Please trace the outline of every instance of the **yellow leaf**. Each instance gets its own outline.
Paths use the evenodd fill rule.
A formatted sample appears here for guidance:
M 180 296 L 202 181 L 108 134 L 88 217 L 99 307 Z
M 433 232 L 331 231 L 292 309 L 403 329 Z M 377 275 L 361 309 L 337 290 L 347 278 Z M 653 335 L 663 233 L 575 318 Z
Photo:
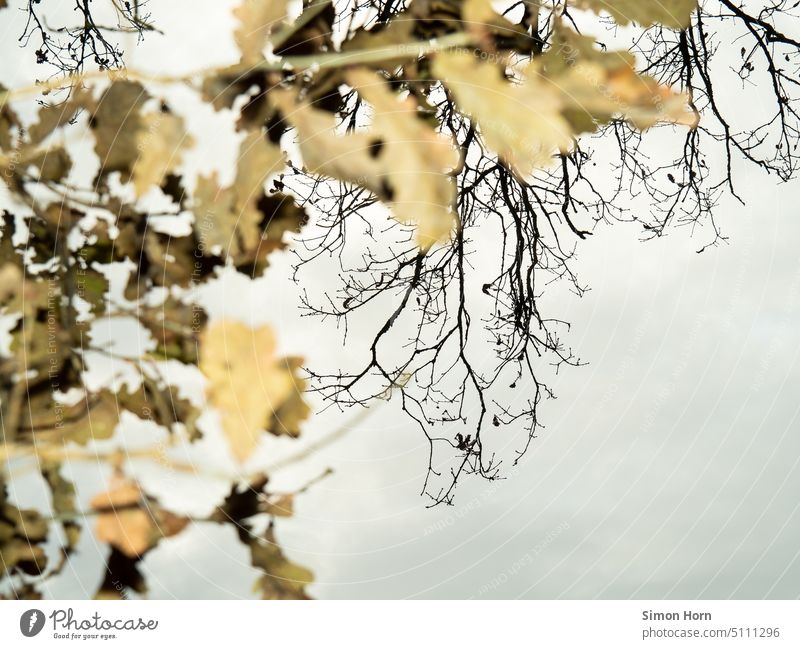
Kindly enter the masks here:
M 206 254 L 210 254 L 210 248 L 220 246 L 225 254 L 231 254 L 235 255 L 238 251 L 238 244 L 234 236 L 237 226 L 237 216 L 235 210 L 236 197 L 230 188 L 222 188 L 219 184 L 215 171 L 210 177 L 198 177 L 193 199 L 194 203 L 194 217 L 200 242 Z M 247 223 L 241 226 L 247 228 Z
M 273 145 L 259 132 L 250 132 L 241 144 L 236 176 L 233 187 L 236 195 L 236 207 L 239 223 L 238 227 L 244 249 L 256 248 L 261 237 L 260 223 L 263 216 L 257 205 L 264 195 L 264 184 L 268 177 L 282 170 L 284 166 L 283 154 L 279 148 Z
M 587 118 L 606 124 L 614 115 L 621 115 L 643 130 L 660 121 L 667 121 L 696 127 L 697 116 L 689 106 L 689 97 L 684 93 L 677 93 L 648 76 L 638 74 L 635 69 L 635 59 L 628 51 L 600 51 L 592 37 L 579 34 L 557 23 L 551 49 L 529 66 L 525 72 L 527 77 L 556 87 L 561 94 L 565 105 L 565 114 L 578 132 L 595 130 L 595 125 L 587 125 Z
M 255 63 L 263 58 L 262 53 L 272 28 L 286 18 L 286 0 L 244 0 L 233 12 L 240 24 L 234 32 L 234 39 L 241 52 L 243 63 Z
M 457 188 L 448 173 L 458 166 L 459 156 L 451 140 L 439 134 L 421 118 L 416 101 L 410 97 L 400 101 L 382 78 L 365 69 L 355 69 L 347 73 L 346 80 L 375 111 L 368 131 L 339 136 L 335 133 L 336 117 L 332 114 L 315 108 L 288 92 L 274 93 L 274 100 L 289 123 L 298 130 L 300 149 L 306 166 L 309 170 L 363 186 L 388 204 L 395 218 L 403 223 L 416 225 L 416 241 L 423 251 L 448 237 L 455 222 L 454 206 Z
M 241 144 L 234 184 L 230 187 L 220 187 L 215 173 L 209 177 L 199 177 L 194 198 L 195 206 L 196 229 L 204 247 L 220 246 L 225 255 L 232 257 L 236 265 L 255 259 L 259 254 L 264 255 L 277 246 L 265 244 L 262 223 L 266 218 L 263 209 L 265 205 L 264 183 L 272 175 L 282 170 L 284 166 L 283 155 L 279 148 L 268 142 L 260 132 L 251 132 Z M 277 216 L 271 212 L 268 217 Z
M 279 409 L 293 394 L 295 386 L 291 370 L 286 362 L 275 357 L 276 343 L 271 327 L 263 326 L 253 329 L 243 324 L 230 321 L 221 321 L 207 328 L 201 338 L 200 368 L 207 379 L 207 396 L 210 404 L 221 412 L 223 428 L 235 457 L 241 461 L 247 459 L 256 447 L 259 434 L 265 427 L 273 412 Z
M 640 129 L 648 128 L 661 120 L 696 126 L 696 114 L 689 109 L 688 97 L 659 84 L 655 79 L 635 73 L 633 57 L 627 52 L 600 52 L 593 40 L 557 26 L 553 45 L 546 55 L 536 59 L 522 71 L 523 81 L 505 80 L 502 67 L 462 52 L 444 52 L 437 55 L 433 65 L 433 72 L 451 92 L 458 107 L 477 123 L 484 141 L 521 177 L 529 176 L 535 168 L 548 165 L 554 152 L 569 152 L 575 135 L 596 130 L 598 124 L 605 123 L 620 114 Z
M 137 196 L 142 196 L 152 185 L 160 185 L 166 175 L 175 169 L 181 162 L 183 149 L 193 147 L 193 138 L 186 133 L 183 119 L 176 115 L 164 112 L 146 115 L 142 119 L 143 124 L 137 135 L 137 145 L 139 156 L 134 163 L 132 172 L 134 185 Z
M 475 120 L 487 145 L 492 149 L 521 176 L 526 177 L 535 169 L 551 162 L 554 151 L 567 152 L 572 146 L 572 129 L 563 116 L 564 102 L 557 88 L 534 81 L 522 84 L 513 83 L 505 79 L 500 68 L 492 63 L 480 61 L 469 53 L 445 53 L 437 56 L 433 68 L 434 74 L 443 80 L 452 93 L 459 108 Z

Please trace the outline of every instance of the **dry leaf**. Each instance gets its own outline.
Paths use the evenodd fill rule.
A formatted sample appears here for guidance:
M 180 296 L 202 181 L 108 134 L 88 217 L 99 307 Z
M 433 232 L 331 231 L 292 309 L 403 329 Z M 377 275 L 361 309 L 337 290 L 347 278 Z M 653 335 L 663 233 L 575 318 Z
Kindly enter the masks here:
M 98 540 L 109 543 L 127 556 L 133 558 L 140 557 L 157 544 L 160 539 L 177 534 L 185 528 L 189 520 L 161 508 L 155 500 L 147 496 L 134 481 L 118 479 L 116 484 L 107 492 L 99 494 L 91 500 L 90 505 L 98 514 L 96 524 L 96 535 Z
M 149 96 L 142 85 L 136 82 L 122 80 L 113 82 L 102 94 L 96 106 L 86 106 L 93 109 L 90 124 L 95 136 L 95 150 L 100 160 L 101 174 L 119 171 L 126 175 L 138 157 L 137 144 L 138 133 L 143 124 L 139 111 Z
M 20 124 L 15 113 L 10 106 L 8 101 L 0 100 L 0 151 L 10 151 L 14 145 L 14 139 L 12 133 L 12 129 Z M 0 82 L 0 93 L 3 93 L 8 89 Z
M 282 170 L 284 166 L 284 158 L 280 149 L 266 140 L 260 132 L 250 132 L 240 146 L 240 152 L 237 162 L 237 171 L 233 189 L 235 193 L 235 208 L 238 215 L 237 228 L 242 239 L 241 246 L 246 250 L 255 248 L 261 238 L 260 223 L 264 216 L 257 205 L 264 195 L 264 182 L 272 175 Z
M 455 223 L 454 206 L 457 188 L 448 173 L 458 166 L 459 157 L 452 141 L 442 136 L 420 118 L 416 101 L 410 97 L 400 101 L 384 81 L 371 71 L 359 69 L 348 72 L 347 80 L 375 110 L 369 131 L 340 136 L 335 133 L 336 119 L 333 114 L 315 108 L 287 92 L 275 94 L 275 101 L 287 121 L 298 130 L 300 148 L 306 168 L 312 171 L 364 186 L 388 204 L 395 218 L 403 223 L 416 225 L 416 240 L 423 251 L 448 237 Z
M 90 503 L 93 509 L 103 511 L 97 516 L 96 527 L 96 537 L 101 541 L 111 544 L 129 557 L 139 557 L 151 547 L 151 542 L 155 527 L 149 514 L 142 507 L 143 495 L 138 486 L 133 483 L 123 483 L 112 490 L 95 496 Z
M 223 428 L 235 457 L 241 461 L 247 459 L 256 447 L 259 435 L 266 426 L 273 412 L 280 408 L 292 395 L 295 389 L 291 371 L 286 362 L 275 357 L 276 343 L 271 327 L 263 326 L 253 329 L 243 324 L 230 321 L 221 321 L 210 326 L 203 334 L 201 340 L 200 369 L 208 380 L 207 393 L 209 403 L 221 412 Z
M 37 122 L 31 125 L 27 133 L 31 145 L 38 145 L 56 129 L 68 123 L 75 118 L 81 106 L 92 102 L 89 92 L 79 88 L 75 88 L 71 99 L 65 102 L 42 106 L 37 115 Z
M 651 77 L 636 73 L 634 56 L 629 51 L 601 51 L 596 47 L 594 38 L 579 34 L 558 24 L 555 30 L 552 47 L 546 54 L 527 67 L 525 74 L 530 82 L 537 81 L 557 87 L 565 106 L 565 115 L 577 133 L 596 130 L 595 122 L 606 123 L 615 115 L 622 115 L 641 130 L 661 121 L 667 121 L 695 127 L 698 116 L 690 109 L 688 94 L 674 92 Z
M 555 152 L 566 152 L 571 149 L 575 135 L 596 130 L 598 123 L 605 123 L 617 115 L 622 115 L 640 129 L 647 128 L 662 120 L 694 126 L 697 116 L 689 109 L 688 96 L 674 92 L 651 78 L 636 73 L 632 56 L 626 52 L 602 52 L 597 50 L 592 39 L 558 27 L 552 48 L 545 56 L 535 60 L 523 70 L 524 81 L 518 82 L 505 79 L 501 67 L 478 59 L 466 52 L 441 52 L 434 61 L 433 70 L 451 92 L 459 108 L 476 122 L 487 145 L 492 149 L 522 177 L 528 177 L 535 168 L 548 164 Z
M 142 118 L 142 127 L 137 136 L 137 147 L 140 153 L 132 168 L 134 186 L 137 196 L 142 196 L 154 185 L 160 185 L 168 173 L 172 172 L 181 162 L 183 149 L 193 147 L 193 138 L 186 133 L 182 117 L 169 113 L 161 112 L 147 115 Z
M 434 74 L 445 82 L 460 109 L 475 120 L 487 145 L 492 149 L 522 177 L 530 175 L 535 168 L 549 164 L 555 151 L 567 152 L 573 145 L 572 129 L 562 114 L 564 103 L 557 88 L 534 81 L 521 84 L 505 80 L 500 67 L 491 63 L 480 61 L 469 53 L 443 53 L 436 57 L 433 68 Z
M 38 179 L 41 183 L 50 181 L 57 182 L 63 180 L 69 173 L 72 167 L 72 161 L 66 150 L 62 147 L 54 147 L 54 148 L 31 152 L 31 156 L 25 158 L 24 162 L 34 166 L 38 171 Z
M 507 42 L 510 39 L 516 39 L 523 43 L 530 42 L 530 37 L 523 26 L 513 23 L 503 16 L 496 12 L 490 0 L 463 0 L 461 10 L 461 18 L 465 25 L 465 29 L 474 36 L 477 42 L 487 49 L 493 49 L 491 36 L 493 34 Z
M 244 0 L 241 5 L 234 9 L 234 16 L 239 20 L 239 25 L 234 32 L 234 39 L 242 55 L 242 62 L 248 64 L 256 63 L 263 58 L 262 53 L 270 33 L 277 24 L 286 18 L 286 0 Z
M 235 235 L 238 224 L 238 217 L 236 213 L 236 197 L 231 188 L 223 188 L 219 185 L 217 173 L 215 171 L 210 177 L 198 177 L 194 197 L 194 208 L 195 228 L 201 241 L 203 248 L 209 251 L 218 246 L 222 249 L 224 254 L 236 255 L 239 250 L 238 242 Z M 248 224 L 242 223 L 242 227 L 246 229 Z
M 258 133 L 250 133 L 240 147 L 236 178 L 232 187 L 221 188 L 215 175 L 198 178 L 197 188 L 195 192 L 195 213 L 201 233 L 208 238 L 205 243 L 211 246 L 220 246 L 229 255 L 236 256 L 257 246 L 261 238 L 260 224 L 264 216 L 258 208 L 258 203 L 264 197 L 263 184 L 269 176 L 281 170 L 284 166 L 283 155 L 279 149 L 268 142 Z

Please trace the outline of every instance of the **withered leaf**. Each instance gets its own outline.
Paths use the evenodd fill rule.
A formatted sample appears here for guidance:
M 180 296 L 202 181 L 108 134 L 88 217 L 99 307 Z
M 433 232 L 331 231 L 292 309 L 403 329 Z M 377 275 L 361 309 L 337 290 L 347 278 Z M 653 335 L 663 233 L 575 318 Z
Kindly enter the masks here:
M 126 80 L 115 80 L 102 94 L 91 116 L 90 123 L 95 136 L 95 149 L 100 161 L 100 176 L 116 171 L 121 172 L 126 180 L 132 166 L 138 157 L 137 143 L 139 132 L 144 125 L 140 113 L 142 107 L 149 95 L 140 83 Z
M 108 492 L 99 494 L 92 499 L 90 505 L 98 513 L 95 531 L 98 540 L 108 543 L 128 557 L 140 557 L 156 545 L 161 538 L 172 536 L 183 530 L 189 522 L 187 518 L 176 515 L 160 507 L 155 499 L 148 497 L 135 482 L 117 477 Z
M 5 97 L 0 100 L 0 151 L 9 151 L 14 148 L 13 133 L 13 128 L 19 126 L 19 122 L 15 112 L 13 111 Z M 2 84 L 0 84 L 0 93 L 3 93 L 8 89 Z
M 459 108 L 475 120 L 487 145 L 523 177 L 528 176 L 535 168 L 549 163 L 555 151 L 567 151 L 572 145 L 572 128 L 562 115 L 563 101 L 557 89 L 552 86 L 534 81 L 523 84 L 515 84 L 505 79 L 501 68 L 492 63 L 480 61 L 470 53 L 444 53 L 436 57 L 433 70 L 452 93 Z
M 219 248 L 224 256 L 231 258 L 236 268 L 252 275 L 258 274 L 266 265 L 266 257 L 275 249 L 284 247 L 283 236 L 286 231 L 297 231 L 306 220 L 305 214 L 289 197 L 279 194 L 266 196 L 263 185 L 270 176 L 284 169 L 284 159 L 279 149 L 270 143 L 258 131 L 247 135 L 240 148 L 236 177 L 231 187 L 220 187 L 216 175 L 198 178 L 194 199 L 195 232 L 203 250 L 210 251 Z
M 160 185 L 168 174 L 181 164 L 183 150 L 193 147 L 194 140 L 186 131 L 183 120 L 180 116 L 167 112 L 148 114 L 142 117 L 142 127 L 137 134 L 137 147 L 140 153 L 133 165 L 132 171 L 134 187 L 138 196 L 142 196 L 154 185 Z
M 47 558 L 43 548 L 40 544 L 48 538 L 48 523 L 37 510 L 28 509 L 22 510 L 7 501 L 6 484 L 0 480 L 0 578 L 15 567 L 30 575 L 38 575 L 46 568 Z
M 28 136 L 30 145 L 37 146 L 57 129 L 71 122 L 76 116 L 82 105 L 91 101 L 88 95 L 80 89 L 73 89 L 74 96 L 70 100 L 55 104 L 42 106 L 38 112 L 37 121 L 28 128 Z
M 455 183 L 448 173 L 458 166 L 459 156 L 451 141 L 440 135 L 420 118 L 416 101 L 410 97 L 400 101 L 380 77 L 362 68 L 348 72 L 347 80 L 375 110 L 370 130 L 341 136 L 335 133 L 336 119 L 334 115 L 313 107 L 287 91 L 274 94 L 274 100 L 289 123 L 297 129 L 303 161 L 310 171 L 323 174 L 366 187 L 388 205 L 397 220 L 416 226 L 416 240 L 423 251 L 448 237 L 455 223 L 454 207 L 456 194 Z
M 268 37 L 273 28 L 286 18 L 286 0 L 243 0 L 241 4 L 232 11 L 240 23 L 234 32 L 234 38 L 242 56 L 242 63 L 249 64 L 255 63 L 263 58 L 262 52 L 266 45 Z
M 563 27 L 557 27 L 552 48 L 542 57 L 537 58 L 523 70 L 524 81 L 516 82 L 505 79 L 502 68 L 463 52 L 446 52 L 438 54 L 432 70 L 452 93 L 460 109 L 476 121 L 487 144 L 522 177 L 530 175 L 535 168 L 548 165 L 554 152 L 564 153 L 572 148 L 574 135 L 593 130 L 616 115 L 622 115 L 640 129 L 647 128 L 662 120 L 694 126 L 697 118 L 689 107 L 688 96 L 674 92 L 651 78 L 636 73 L 632 56 L 626 52 L 600 52 L 592 39 L 575 33 Z
M 288 560 L 275 539 L 271 524 L 261 538 L 243 528 L 240 528 L 240 539 L 250 547 L 252 565 L 264 572 L 256 583 L 255 587 L 261 594 L 262 599 L 272 600 L 287 599 L 310 599 L 304 588 L 313 581 L 313 574 L 307 569 Z
M 67 151 L 62 147 L 58 147 L 51 149 L 37 152 L 31 157 L 25 159 L 26 163 L 34 166 L 38 172 L 38 180 L 41 182 L 58 182 L 63 180 L 69 173 L 72 167 L 72 161 Z
M 240 323 L 231 321 L 223 321 L 213 324 L 202 334 L 200 368 L 207 379 L 207 394 L 209 403 L 221 412 L 223 428 L 234 456 L 241 461 L 246 460 L 257 446 L 259 434 L 270 424 L 272 415 L 291 398 L 296 388 L 292 368 L 285 360 L 276 358 L 276 341 L 271 328 L 265 325 L 254 329 Z
M 50 490 L 53 512 L 61 517 L 61 523 L 66 539 L 66 550 L 71 550 L 79 543 L 81 526 L 76 520 L 77 512 L 75 485 L 61 475 L 61 467 L 59 463 L 43 459 L 40 463 L 40 470 Z

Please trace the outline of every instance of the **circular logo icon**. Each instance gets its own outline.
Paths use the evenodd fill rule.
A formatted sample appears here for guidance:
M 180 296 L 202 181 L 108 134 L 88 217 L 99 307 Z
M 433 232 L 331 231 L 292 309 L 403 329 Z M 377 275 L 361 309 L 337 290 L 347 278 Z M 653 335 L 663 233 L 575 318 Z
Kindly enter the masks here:
M 20 629 L 23 635 L 27 637 L 32 637 L 37 635 L 43 629 L 45 622 L 45 616 L 43 612 L 37 609 L 31 609 L 24 612 L 20 619 Z

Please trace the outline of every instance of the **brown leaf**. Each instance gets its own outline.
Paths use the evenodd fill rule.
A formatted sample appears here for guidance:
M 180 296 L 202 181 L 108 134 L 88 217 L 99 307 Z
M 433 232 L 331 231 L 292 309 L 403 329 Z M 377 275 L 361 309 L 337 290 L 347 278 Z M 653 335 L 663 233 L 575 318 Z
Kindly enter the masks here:
M 39 144 L 58 128 L 68 123 L 74 119 L 83 104 L 92 101 L 87 92 L 75 88 L 73 96 L 70 100 L 60 103 L 41 107 L 37 115 L 37 122 L 31 125 L 27 132 L 30 144 L 34 146 Z
M 17 116 L 6 100 L 0 100 L 0 151 L 10 151 L 14 146 L 12 131 L 13 128 L 19 126 L 19 122 Z M 0 93 L 3 93 L 8 89 L 2 84 L 0 84 Z
M 313 574 L 307 569 L 288 560 L 277 543 L 271 525 L 261 539 L 248 531 L 240 535 L 249 546 L 251 553 L 251 564 L 264 572 L 256 583 L 256 587 L 261 593 L 262 599 L 273 600 L 296 599 L 309 599 L 305 587 L 313 581 Z
M 38 179 L 41 183 L 50 181 L 55 182 L 62 181 L 68 174 L 72 167 L 72 161 L 66 150 L 62 147 L 57 147 L 47 150 L 35 152 L 32 156 L 25 159 L 26 163 L 34 166 L 38 171 Z
M 95 150 L 100 160 L 100 176 L 118 170 L 126 177 L 138 157 L 137 142 L 139 132 L 143 125 L 139 112 L 149 95 L 140 83 L 124 80 L 115 80 L 103 93 L 94 108 L 90 123 L 95 136 Z
M 154 499 L 148 497 L 135 482 L 118 477 L 109 491 L 97 495 L 90 501 L 90 506 L 98 513 L 95 532 L 98 540 L 109 543 L 125 555 L 132 558 L 141 556 L 157 544 L 161 538 L 172 536 L 183 530 L 189 522 L 187 518 L 176 515 L 161 508 Z
M 259 130 L 247 134 L 241 145 L 237 165 L 237 170 L 233 187 L 236 198 L 235 208 L 243 225 L 238 226 L 243 248 L 250 249 L 256 246 L 261 235 L 258 225 L 262 219 L 262 215 L 257 206 L 264 194 L 264 182 L 272 175 L 281 171 L 284 167 L 284 158 L 280 149 L 266 140 Z

